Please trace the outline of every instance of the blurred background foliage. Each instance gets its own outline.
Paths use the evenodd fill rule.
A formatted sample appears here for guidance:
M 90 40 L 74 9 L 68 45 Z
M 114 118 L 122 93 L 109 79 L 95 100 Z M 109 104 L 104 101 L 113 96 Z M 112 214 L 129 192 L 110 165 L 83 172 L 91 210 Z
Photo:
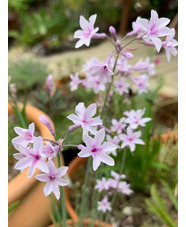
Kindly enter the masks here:
M 104 31 L 108 31 L 108 26 L 112 24 L 117 28 L 120 24 L 123 7 L 125 7 L 125 0 L 8 0 L 9 37 L 10 39 L 14 38 L 19 44 L 25 47 L 31 47 L 40 42 L 53 39 L 53 36 L 58 41 L 57 45 L 67 41 L 72 40 L 72 36 L 75 30 L 79 28 L 79 19 L 80 15 L 84 15 L 84 17 L 88 19 L 93 14 L 98 14 L 96 26 L 99 26 L 101 32 Z M 157 10 L 160 16 L 166 16 L 172 19 L 178 11 L 178 4 L 177 0 L 131 0 L 130 6 L 130 15 L 128 23 L 131 24 L 131 20 L 138 15 L 145 16 L 149 14 L 150 9 L 154 9 Z

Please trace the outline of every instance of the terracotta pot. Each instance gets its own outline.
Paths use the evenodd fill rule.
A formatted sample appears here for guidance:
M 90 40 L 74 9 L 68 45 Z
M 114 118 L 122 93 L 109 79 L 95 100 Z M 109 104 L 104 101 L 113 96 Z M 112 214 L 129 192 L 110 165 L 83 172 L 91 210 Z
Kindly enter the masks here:
M 178 110 L 176 107 L 178 105 L 178 101 L 176 97 L 173 97 L 169 95 L 165 94 L 161 93 L 163 94 L 159 94 L 159 98 L 163 101 L 159 103 L 159 108 L 163 110 L 160 111 L 160 117 L 158 117 L 158 115 L 159 111 L 156 112 L 155 116 L 160 123 L 162 123 L 170 127 L 174 127 L 175 129 L 172 130 L 162 134 L 160 136 L 156 135 L 155 134 L 154 138 L 158 138 L 160 139 L 162 143 L 166 144 L 172 137 L 172 143 L 177 143 L 178 141 L 178 130 L 176 126 L 178 125 L 178 121 L 175 118 L 173 122 L 173 116 L 175 115 L 177 118 Z M 168 117 L 165 113 L 164 115 L 163 109 L 167 110 L 165 108 L 170 106 L 171 105 L 175 105 L 169 110 L 168 108 L 167 111 L 173 112 L 171 116 L 171 119 L 168 120 Z M 169 117 L 170 119 L 170 116 Z
M 43 188 L 45 184 L 44 182 L 40 182 L 33 177 L 41 172 L 39 169 L 36 169 L 34 175 L 30 179 L 27 177 L 28 169 L 25 170 L 25 171 L 19 174 L 13 179 L 8 183 L 8 206 L 19 199 L 20 203 L 13 213 L 11 215 L 8 220 L 9 224 L 9 227 L 27 227 L 46 226 L 50 221 L 50 216 L 51 212 L 50 201 L 49 197 L 45 197 L 43 192 Z M 34 122 L 42 137 L 53 140 L 54 139 L 47 127 L 39 120 L 40 113 L 41 114 L 48 118 L 53 128 L 54 128 L 54 124 L 51 120 L 45 113 L 33 106 L 28 104 L 25 109 L 26 114 L 27 118 L 30 122 Z M 9 102 L 8 105 L 8 114 L 14 114 L 13 108 Z M 61 155 L 61 161 L 64 166 L 64 161 Z M 20 103 L 20 109 L 24 106 Z M 56 161 L 56 167 L 57 165 L 57 159 Z
M 112 225 L 104 223 L 105 222 L 99 222 L 97 219 L 94 224 L 94 227 L 113 227 Z M 77 222 L 76 220 L 76 222 L 71 219 L 69 219 L 68 218 L 67 223 L 70 227 L 75 227 L 77 226 L 73 224 L 76 224 Z M 84 219 L 83 221 L 83 225 L 84 227 L 88 227 L 91 223 L 91 220 L 89 219 Z M 47 227 L 54 227 L 54 224 L 52 224 Z

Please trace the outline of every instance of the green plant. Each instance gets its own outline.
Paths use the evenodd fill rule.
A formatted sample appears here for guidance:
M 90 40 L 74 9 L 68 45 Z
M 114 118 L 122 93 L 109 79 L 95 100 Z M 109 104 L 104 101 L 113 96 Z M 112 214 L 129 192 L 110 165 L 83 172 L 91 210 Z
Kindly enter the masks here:
M 62 94 L 61 89 L 56 89 L 53 95 L 49 97 L 46 92 L 45 90 L 37 91 L 33 92 L 33 96 L 32 103 L 39 108 L 45 112 L 49 114 L 49 116 L 53 118 L 54 113 L 57 114 L 61 113 L 66 107 L 66 103 L 62 96 Z
M 37 60 L 29 59 L 25 59 L 27 60 L 21 60 L 16 62 L 10 61 L 9 64 L 8 72 L 11 77 L 11 82 L 16 84 L 17 89 L 18 93 L 20 91 L 25 91 L 25 92 L 32 89 L 33 88 L 37 85 L 40 85 L 44 83 L 45 79 L 49 73 L 48 74 L 47 66 L 39 61 Z
M 139 192 L 146 192 L 149 190 L 151 182 L 150 178 L 152 172 L 155 173 L 158 169 L 161 171 L 165 168 L 169 169 L 168 165 L 158 161 L 158 156 L 160 152 L 161 147 L 161 143 L 160 139 L 153 138 L 153 132 L 156 127 L 154 120 L 152 120 L 146 124 L 146 127 L 142 129 L 142 139 L 145 143 L 145 146 L 137 145 L 135 150 L 132 154 L 129 148 L 125 148 L 126 150 L 126 160 L 125 165 L 124 172 L 129 178 L 130 183 L 131 181 L 131 186 L 134 191 Z M 110 109 L 110 118 L 120 113 L 122 118 L 123 112 L 132 109 L 139 109 L 145 107 L 145 115 L 153 119 L 154 117 L 153 107 L 158 96 L 158 93 L 162 85 L 163 80 L 160 80 L 158 87 L 154 91 L 150 91 L 146 94 L 139 96 L 131 93 L 130 101 L 126 102 L 122 105 L 120 105 L 122 97 L 115 97 L 113 112 L 112 113 Z M 116 157 L 114 157 L 115 161 L 120 165 L 123 150 L 120 151 Z
M 40 7 L 37 11 L 31 11 L 28 13 L 27 11 L 23 11 L 20 15 L 21 27 L 21 32 L 20 32 L 13 30 L 9 32 L 9 36 L 13 37 L 17 40 L 20 45 L 27 46 L 32 46 L 36 44 L 41 41 L 45 40 L 54 35 L 58 36 L 60 40 L 66 40 L 66 39 L 70 32 L 71 32 L 77 27 L 77 23 L 75 22 L 67 15 L 63 4 L 62 1 L 57 1 L 54 3 L 52 3 L 48 5 L 49 6 L 44 8 Z
M 168 213 L 168 208 L 158 192 L 155 184 L 154 183 L 151 187 L 151 194 L 152 200 L 148 199 L 145 200 L 145 202 L 148 208 L 149 213 L 156 215 L 162 222 L 162 224 L 166 224 L 169 227 L 174 227 L 178 226 L 171 216 L 170 213 L 169 211 Z M 178 211 L 178 205 L 177 196 L 175 196 L 172 190 L 168 184 L 164 181 L 162 181 L 163 186 L 166 191 L 170 201 L 171 201 L 174 206 L 175 210 Z

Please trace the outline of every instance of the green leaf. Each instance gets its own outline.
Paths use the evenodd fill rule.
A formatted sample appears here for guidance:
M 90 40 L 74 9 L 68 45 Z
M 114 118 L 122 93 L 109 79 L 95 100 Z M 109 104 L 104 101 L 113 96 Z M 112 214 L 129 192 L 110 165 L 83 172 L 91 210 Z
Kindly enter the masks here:
M 163 180 L 161 180 L 161 182 L 164 186 L 167 192 L 170 199 L 174 205 L 177 211 L 178 211 L 178 201 L 172 190 L 168 184 L 166 184 L 168 183 Z
M 8 207 L 8 217 L 12 214 L 15 209 L 20 203 L 20 201 L 16 201 Z

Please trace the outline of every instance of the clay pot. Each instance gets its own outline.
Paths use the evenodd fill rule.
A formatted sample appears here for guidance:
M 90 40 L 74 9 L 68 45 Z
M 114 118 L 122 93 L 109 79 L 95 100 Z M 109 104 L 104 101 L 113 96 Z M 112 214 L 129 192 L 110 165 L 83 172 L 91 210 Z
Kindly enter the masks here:
M 9 205 L 18 200 L 21 202 L 10 216 L 8 220 L 9 224 L 9 227 L 26 227 L 45 226 L 50 223 L 51 205 L 50 198 L 45 196 L 43 192 L 43 188 L 45 184 L 44 182 L 39 182 L 34 176 L 40 173 L 40 169 L 36 169 L 34 175 L 29 179 L 27 176 L 28 170 L 27 168 L 24 172 L 20 173 L 13 179 L 8 183 L 8 205 Z M 51 120 L 45 113 L 33 106 L 28 104 L 25 109 L 25 111 L 27 118 L 30 122 L 34 122 L 42 137 L 53 140 L 54 139 L 49 130 L 39 119 L 40 114 L 41 114 L 48 118 L 53 128 L 54 128 L 54 124 Z M 8 105 L 8 114 L 14 114 L 13 108 L 9 102 Z M 64 161 L 61 155 L 61 162 L 64 166 Z M 20 109 L 24 106 L 20 103 Z M 57 165 L 57 159 L 56 161 L 56 167 Z
M 112 225 L 104 223 L 105 222 L 99 222 L 97 219 L 94 224 L 94 227 L 113 227 Z M 67 221 L 67 225 L 69 225 L 71 227 L 76 227 L 76 225 L 74 225 L 78 222 L 76 221 L 71 220 L 73 219 L 68 219 Z M 83 225 L 84 227 L 88 227 L 91 223 L 91 220 L 89 219 L 84 219 L 83 221 Z M 47 227 L 54 227 L 54 224 L 52 224 Z

